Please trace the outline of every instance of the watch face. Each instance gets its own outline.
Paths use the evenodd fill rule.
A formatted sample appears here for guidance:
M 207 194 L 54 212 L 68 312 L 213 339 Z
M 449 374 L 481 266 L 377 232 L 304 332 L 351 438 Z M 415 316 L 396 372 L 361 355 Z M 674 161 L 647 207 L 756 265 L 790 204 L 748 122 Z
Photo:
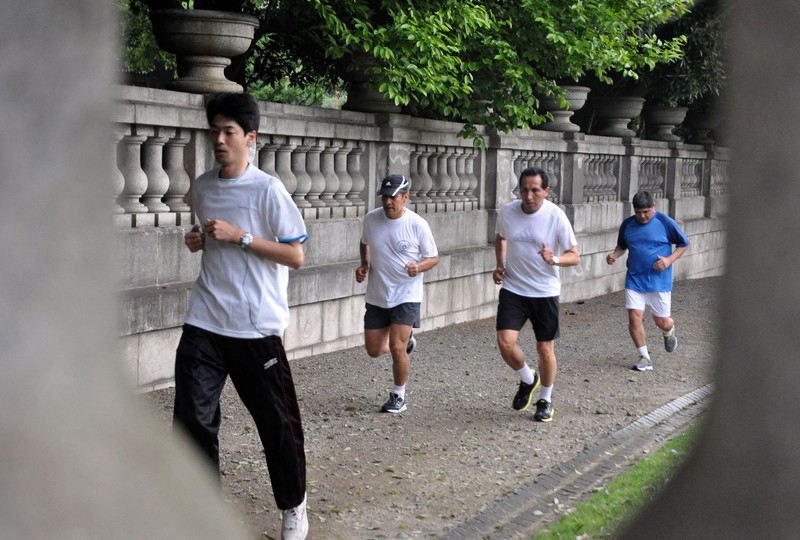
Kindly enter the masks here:
M 249 247 L 253 240 L 253 236 L 249 233 L 245 233 L 240 240 L 240 245 L 243 249 Z

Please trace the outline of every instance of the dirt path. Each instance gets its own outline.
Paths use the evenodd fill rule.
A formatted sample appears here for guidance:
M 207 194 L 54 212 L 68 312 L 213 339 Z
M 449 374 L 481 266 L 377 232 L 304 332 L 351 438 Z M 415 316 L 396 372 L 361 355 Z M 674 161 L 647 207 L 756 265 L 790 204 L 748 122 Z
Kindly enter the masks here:
M 391 384 L 390 358 L 371 359 L 361 348 L 292 361 L 292 367 L 301 401 L 306 439 L 311 539 L 435 538 L 533 479 L 540 473 L 576 456 L 582 450 L 660 406 L 711 381 L 715 338 L 718 277 L 676 283 L 672 304 L 680 342 L 677 351 L 668 355 L 652 321 L 646 321 L 654 372 L 641 373 L 629 371 L 636 357 L 628 334 L 623 292 L 562 306 L 562 335 L 555 346 L 560 368 L 553 395 L 555 414 L 551 424 L 534 423 L 531 410 L 519 414 L 509 406 L 519 380 L 500 358 L 496 348 L 493 318 L 419 334 L 419 348 L 412 355 L 412 372 L 407 388 L 408 410 L 398 416 L 378 413 Z M 280 537 L 280 513 L 276 510 L 258 438 L 250 418 L 229 384 L 223 395 L 223 426 L 220 437 L 225 499 L 238 508 L 259 539 Z M 150 395 L 167 428 L 170 421 L 173 392 L 165 388 Z M 523 350 L 536 357 L 532 331 L 523 331 Z

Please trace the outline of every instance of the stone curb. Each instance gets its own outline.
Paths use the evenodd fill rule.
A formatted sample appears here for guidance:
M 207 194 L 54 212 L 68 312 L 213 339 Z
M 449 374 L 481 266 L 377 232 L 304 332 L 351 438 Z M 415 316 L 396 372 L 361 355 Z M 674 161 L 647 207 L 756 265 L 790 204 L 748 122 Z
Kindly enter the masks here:
M 670 402 L 614 433 L 604 440 L 587 447 L 583 452 L 571 460 L 542 473 L 529 484 L 516 490 L 477 515 L 448 531 L 440 538 L 448 540 L 472 539 L 529 538 L 564 516 L 567 510 L 592 495 L 595 490 L 626 470 L 645 454 L 654 451 L 695 423 L 708 406 L 714 384 L 708 384 Z

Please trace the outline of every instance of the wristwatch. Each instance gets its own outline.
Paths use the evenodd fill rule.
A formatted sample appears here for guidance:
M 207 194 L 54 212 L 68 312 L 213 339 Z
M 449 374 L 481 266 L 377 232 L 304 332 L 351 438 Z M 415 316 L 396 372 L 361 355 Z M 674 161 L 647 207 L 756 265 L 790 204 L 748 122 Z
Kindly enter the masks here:
M 559 258 L 558 256 L 554 256 L 552 260 L 552 265 L 557 266 L 558 266 L 559 262 Z
M 247 232 L 245 232 L 240 239 L 239 244 L 240 247 L 244 250 L 248 249 L 250 245 L 251 245 L 253 241 L 253 237 L 251 233 Z

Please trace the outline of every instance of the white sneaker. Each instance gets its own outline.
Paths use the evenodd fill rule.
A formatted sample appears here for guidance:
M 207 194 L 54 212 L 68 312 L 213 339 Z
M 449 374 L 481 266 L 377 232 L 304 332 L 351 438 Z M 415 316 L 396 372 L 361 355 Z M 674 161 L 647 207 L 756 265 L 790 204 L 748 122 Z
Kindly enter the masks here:
M 281 540 L 305 540 L 307 536 L 309 527 L 306 504 L 306 497 L 304 496 L 302 503 L 296 507 L 291 509 L 282 511 L 282 527 Z
M 653 366 L 650 358 L 643 356 L 641 356 L 639 361 L 630 369 L 638 371 L 644 371 L 653 370 Z

